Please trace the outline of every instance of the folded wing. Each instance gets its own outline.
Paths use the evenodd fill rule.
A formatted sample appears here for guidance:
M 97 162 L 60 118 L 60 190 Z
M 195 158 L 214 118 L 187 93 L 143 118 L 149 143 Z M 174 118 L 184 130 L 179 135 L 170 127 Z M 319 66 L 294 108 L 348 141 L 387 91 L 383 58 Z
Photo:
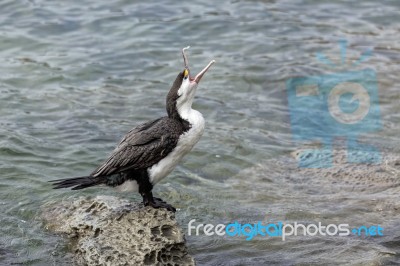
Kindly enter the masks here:
M 105 162 L 96 169 L 91 175 L 95 177 L 100 176 L 106 176 L 131 169 L 144 169 L 155 164 L 168 155 L 173 150 L 177 143 L 182 130 L 179 123 L 173 122 L 167 117 L 165 117 L 148 122 L 134 128 L 126 135 L 125 135 L 116 148 Z

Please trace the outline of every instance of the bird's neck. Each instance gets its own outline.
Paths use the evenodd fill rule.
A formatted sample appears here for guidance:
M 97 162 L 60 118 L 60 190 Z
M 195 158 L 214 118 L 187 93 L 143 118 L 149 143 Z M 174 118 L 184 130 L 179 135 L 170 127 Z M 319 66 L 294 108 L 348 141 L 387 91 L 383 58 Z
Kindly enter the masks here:
M 180 122 L 184 125 L 184 127 L 188 129 L 199 124 L 204 124 L 204 119 L 201 113 L 196 110 L 192 108 L 192 100 L 190 100 L 184 103 L 177 103 L 176 106 L 173 111 L 169 112 L 168 114 L 169 118 L 171 118 L 176 120 Z
M 191 107 L 191 103 L 187 104 L 189 105 L 178 106 L 177 111 L 182 119 L 186 124 L 187 122 L 186 126 L 188 126 L 188 129 L 194 129 L 191 131 L 193 131 L 195 135 L 201 136 L 204 129 L 205 122 L 203 117 L 201 113 Z
M 176 105 L 174 103 L 174 106 L 168 106 L 171 108 L 167 108 L 168 117 L 171 119 L 173 119 L 183 124 L 188 124 L 189 122 L 187 119 L 187 115 L 186 115 L 188 111 L 186 109 L 183 113 L 182 110 L 178 109 Z
M 177 101 L 176 107 L 176 111 L 180 117 L 181 118 L 185 120 L 190 122 L 190 118 L 193 116 L 193 112 L 197 112 L 196 110 L 192 109 L 192 105 L 193 99 L 189 99 L 189 100 L 183 103 L 179 103 L 179 101 Z

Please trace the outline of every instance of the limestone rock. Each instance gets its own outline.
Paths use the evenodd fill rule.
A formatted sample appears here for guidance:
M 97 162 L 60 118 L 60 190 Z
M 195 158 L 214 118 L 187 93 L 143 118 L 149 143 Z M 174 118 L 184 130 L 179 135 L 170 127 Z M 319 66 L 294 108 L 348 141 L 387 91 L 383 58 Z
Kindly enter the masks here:
M 175 214 L 164 209 L 154 209 L 150 207 L 142 207 L 138 204 L 114 197 L 108 196 L 98 196 L 94 199 L 80 198 L 71 202 L 64 202 L 44 207 L 43 216 L 47 224 L 47 228 L 52 231 L 65 234 L 73 240 L 76 265 L 83 265 L 195 265 L 193 258 L 189 255 L 185 243 L 185 238 L 175 219 Z

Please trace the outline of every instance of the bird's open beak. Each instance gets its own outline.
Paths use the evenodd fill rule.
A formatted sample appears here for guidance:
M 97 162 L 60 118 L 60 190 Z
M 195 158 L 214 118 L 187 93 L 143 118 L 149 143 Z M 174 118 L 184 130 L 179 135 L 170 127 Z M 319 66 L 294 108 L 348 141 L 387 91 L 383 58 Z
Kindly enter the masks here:
M 195 76 L 194 81 L 194 82 L 199 83 L 201 78 L 202 78 L 202 77 L 211 66 L 211 65 L 215 63 L 215 60 L 212 60 L 208 65 Z
M 198 84 L 203 76 L 211 66 L 211 65 L 215 63 L 215 60 L 212 60 L 206 67 L 197 74 L 194 78 L 190 77 L 189 78 L 191 82 L 194 82 Z M 190 48 L 190 46 L 188 46 L 182 49 L 182 53 L 184 61 L 184 64 L 185 68 L 189 70 L 188 61 L 187 57 L 185 53 L 185 49 L 186 50 Z M 190 71 L 189 72 L 190 74 Z

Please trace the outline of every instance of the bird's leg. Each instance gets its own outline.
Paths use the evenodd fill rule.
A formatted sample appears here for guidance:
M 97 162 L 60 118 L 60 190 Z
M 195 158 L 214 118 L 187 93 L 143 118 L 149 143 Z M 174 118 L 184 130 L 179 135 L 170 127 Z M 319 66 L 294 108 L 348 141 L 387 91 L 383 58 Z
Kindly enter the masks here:
M 170 211 L 175 212 L 176 210 L 175 208 L 161 199 L 159 198 L 153 197 L 152 192 L 153 185 L 149 182 L 148 178 L 141 178 L 138 180 L 139 188 L 139 192 L 143 198 L 143 204 L 146 206 L 150 206 L 154 208 L 164 208 Z

